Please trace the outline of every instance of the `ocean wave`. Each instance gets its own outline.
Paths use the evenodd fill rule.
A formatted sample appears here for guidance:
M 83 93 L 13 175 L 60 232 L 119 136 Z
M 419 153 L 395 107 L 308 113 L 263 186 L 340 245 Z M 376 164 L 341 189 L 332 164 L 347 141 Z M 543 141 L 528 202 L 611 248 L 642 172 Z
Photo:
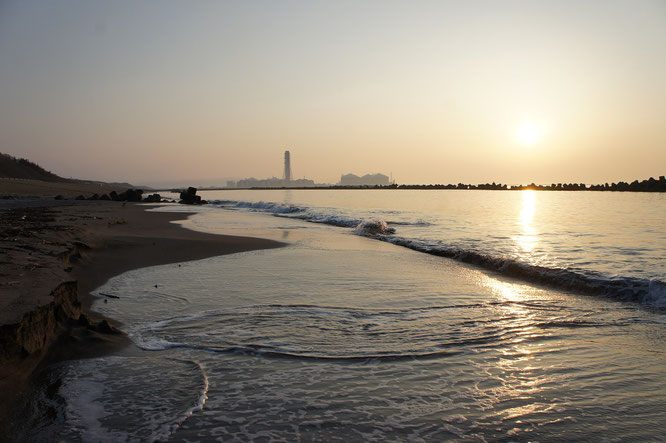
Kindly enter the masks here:
M 280 217 L 298 219 L 313 223 L 324 224 L 340 227 L 352 228 L 358 225 L 362 220 L 341 215 L 320 213 L 308 211 L 301 213 L 291 215 L 274 214 Z
M 585 294 L 604 295 L 618 300 L 638 302 L 661 308 L 666 306 L 666 284 L 659 280 L 652 280 L 633 277 L 607 277 L 590 272 L 586 274 L 562 268 L 548 267 L 525 263 L 514 258 L 483 253 L 478 251 L 454 247 L 434 247 L 427 242 L 395 236 L 380 238 L 397 245 L 433 255 L 452 259 L 493 271 L 505 276 L 522 280 L 527 282 Z
M 206 311 L 188 315 L 183 315 L 144 324 L 129 333 L 136 345 L 143 350 L 156 351 L 180 349 L 266 358 L 347 362 L 412 360 L 445 358 L 463 352 L 470 347 L 481 348 L 503 348 L 507 342 L 518 339 L 537 342 L 547 336 L 528 332 L 531 326 L 542 329 L 589 328 L 620 325 L 613 321 L 594 321 L 582 317 L 570 316 L 561 317 L 547 313 L 542 317 L 526 324 L 525 319 L 511 316 L 489 320 L 482 315 L 470 320 L 461 310 L 473 309 L 476 314 L 481 309 L 495 310 L 494 305 L 519 304 L 534 310 L 559 308 L 554 302 L 525 302 L 504 300 L 478 303 L 397 308 L 393 309 L 303 305 L 282 305 L 272 304 L 243 306 Z M 480 327 L 464 335 L 442 333 L 439 326 L 443 320 L 452 318 L 450 310 L 459 311 L 452 316 L 459 317 L 461 327 L 481 323 Z M 196 340 L 183 331 L 190 331 L 193 325 L 209 333 L 197 334 Z M 426 329 L 413 329 L 414 322 L 425 325 Z M 294 329 L 300 331 L 300 335 L 291 333 Z
M 268 202 L 259 201 L 261 202 L 236 202 L 235 206 L 238 208 L 250 209 L 278 214 L 294 213 L 301 212 L 305 209 L 297 206 L 285 204 Z
M 174 349 L 186 349 L 225 354 L 240 354 L 249 356 L 280 359 L 315 361 L 342 362 L 375 361 L 392 361 L 411 360 L 434 359 L 452 356 L 460 354 L 460 351 L 453 351 L 447 350 L 404 353 L 384 353 L 353 355 L 331 355 L 311 353 L 304 353 L 292 351 L 285 349 L 277 349 L 270 346 L 254 344 L 236 345 L 221 347 L 192 344 L 171 343 L 165 345 L 160 349 L 152 348 L 148 349 L 140 347 L 140 349 L 148 350 L 152 351 Z
M 657 308 L 666 308 L 666 282 L 660 280 L 621 276 L 609 277 L 590 271 L 575 271 L 570 269 L 535 265 L 527 263 L 515 258 L 456 246 L 442 246 L 431 240 L 409 238 L 395 235 L 396 230 L 391 226 L 430 226 L 425 220 L 403 221 L 366 220 L 324 210 L 271 202 L 213 201 L 215 205 L 225 208 L 239 208 L 270 213 L 276 216 L 303 220 L 304 221 L 354 229 L 354 234 L 370 237 L 421 252 L 452 259 L 530 283 L 586 294 L 601 295 L 623 301 L 639 302 Z
M 389 220 L 386 222 L 390 225 L 401 226 L 420 226 L 422 227 L 431 226 L 434 224 L 424 220 L 408 221 L 401 221 Z
M 380 220 L 369 220 L 367 221 L 363 221 L 357 225 L 354 231 L 355 234 L 364 236 L 368 236 L 389 235 L 395 233 L 395 229 L 388 226 L 387 222 Z

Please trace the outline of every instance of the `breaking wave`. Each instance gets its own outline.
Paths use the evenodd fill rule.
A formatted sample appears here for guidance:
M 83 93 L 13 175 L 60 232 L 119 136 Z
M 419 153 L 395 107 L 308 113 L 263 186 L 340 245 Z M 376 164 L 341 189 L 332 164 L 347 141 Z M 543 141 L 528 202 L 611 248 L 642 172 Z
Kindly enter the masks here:
M 354 230 L 355 234 L 364 236 L 368 236 L 389 235 L 395 233 L 395 229 L 388 226 L 388 225 L 385 221 L 377 220 L 371 220 L 367 221 L 364 221 L 358 224 Z
M 270 213 L 276 216 L 353 229 L 354 234 L 373 238 L 421 252 L 451 259 L 476 266 L 505 276 L 522 280 L 529 283 L 586 294 L 607 296 L 618 300 L 636 302 L 659 308 L 666 308 L 666 282 L 656 279 L 622 276 L 610 277 L 591 270 L 576 271 L 562 267 L 550 267 L 531 264 L 509 256 L 456 246 L 439 245 L 436 241 L 398 236 L 393 226 L 415 226 L 426 227 L 431 224 L 424 220 L 410 221 L 388 221 L 373 219 L 364 219 L 341 213 L 333 209 L 319 208 L 315 209 L 282 203 L 220 200 L 210 202 L 218 207 L 226 209 L 244 209 L 253 211 Z
M 529 264 L 514 258 L 494 255 L 456 247 L 433 247 L 422 241 L 394 236 L 383 238 L 383 240 L 418 251 L 474 265 L 500 274 L 505 276 L 522 280 L 527 282 L 580 293 L 607 296 L 618 300 L 644 303 L 659 308 L 666 308 L 666 283 L 656 279 L 646 279 L 635 277 L 607 277 L 591 271 L 583 273 L 563 268 L 548 267 Z

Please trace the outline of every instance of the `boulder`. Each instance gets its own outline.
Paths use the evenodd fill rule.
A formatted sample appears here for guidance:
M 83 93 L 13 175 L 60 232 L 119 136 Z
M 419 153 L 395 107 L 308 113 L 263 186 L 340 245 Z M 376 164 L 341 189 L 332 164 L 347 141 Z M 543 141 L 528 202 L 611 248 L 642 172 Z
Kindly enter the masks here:
M 139 189 L 128 189 L 117 195 L 117 201 L 141 202 L 143 191 Z
M 142 198 L 143 190 L 139 189 L 130 189 L 126 191 L 127 193 L 127 201 L 134 202 L 141 202 Z
M 143 202 L 154 203 L 158 203 L 162 201 L 161 196 L 158 194 L 153 194 L 144 198 Z
M 180 203 L 185 204 L 201 204 L 201 197 L 196 195 L 197 189 L 193 187 L 189 187 L 188 189 L 181 192 L 180 195 Z
M 98 325 L 93 325 L 89 326 L 89 329 L 91 329 L 97 332 L 105 334 L 118 334 L 121 332 L 109 324 L 107 320 L 102 320 L 102 321 L 97 324 Z
M 99 197 L 100 200 L 104 200 L 106 201 L 111 200 L 110 196 L 108 194 L 104 194 Z

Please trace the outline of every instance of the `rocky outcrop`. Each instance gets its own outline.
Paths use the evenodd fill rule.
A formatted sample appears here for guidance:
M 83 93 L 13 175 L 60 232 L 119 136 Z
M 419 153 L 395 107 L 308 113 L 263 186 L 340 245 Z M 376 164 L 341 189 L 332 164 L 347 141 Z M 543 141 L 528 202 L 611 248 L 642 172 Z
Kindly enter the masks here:
M 143 202 L 154 203 L 158 203 L 162 201 L 160 194 L 153 194 L 144 198 Z
M 49 346 L 56 337 L 61 329 L 67 327 L 70 321 L 78 320 L 82 312 L 81 304 L 78 299 L 77 282 L 70 281 L 59 284 L 51 293 L 53 301 L 26 313 L 18 324 L 2 325 L 0 329 L 0 361 L 20 357 L 24 357 L 42 350 Z
M 83 313 L 82 306 L 78 298 L 78 287 L 76 281 L 68 281 L 58 285 L 52 292 L 53 301 L 45 305 L 40 306 L 24 314 L 20 322 L 16 324 L 0 325 L 0 364 L 10 360 L 21 359 L 44 351 L 60 339 L 71 335 L 72 330 L 77 328 L 107 335 L 118 335 L 123 334 L 104 319 L 96 323 L 92 322 L 88 316 Z
M 141 202 L 142 198 L 143 190 L 139 189 L 127 189 L 119 194 L 112 190 L 109 194 L 110 199 L 114 201 Z
M 203 204 L 200 196 L 196 195 L 197 189 L 198 188 L 190 187 L 186 190 L 183 190 L 180 194 L 180 203 L 185 204 Z
M 142 198 L 143 191 L 139 189 L 129 189 L 118 194 L 118 201 L 141 202 Z

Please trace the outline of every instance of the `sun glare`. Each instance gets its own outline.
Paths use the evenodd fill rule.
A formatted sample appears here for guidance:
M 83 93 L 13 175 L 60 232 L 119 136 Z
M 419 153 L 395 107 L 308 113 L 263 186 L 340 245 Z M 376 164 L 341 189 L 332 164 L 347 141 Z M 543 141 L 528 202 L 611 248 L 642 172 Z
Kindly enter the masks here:
M 540 135 L 540 131 L 538 127 L 532 124 L 525 124 L 519 128 L 519 138 L 522 144 L 527 145 L 531 145 L 535 143 L 539 139 Z

